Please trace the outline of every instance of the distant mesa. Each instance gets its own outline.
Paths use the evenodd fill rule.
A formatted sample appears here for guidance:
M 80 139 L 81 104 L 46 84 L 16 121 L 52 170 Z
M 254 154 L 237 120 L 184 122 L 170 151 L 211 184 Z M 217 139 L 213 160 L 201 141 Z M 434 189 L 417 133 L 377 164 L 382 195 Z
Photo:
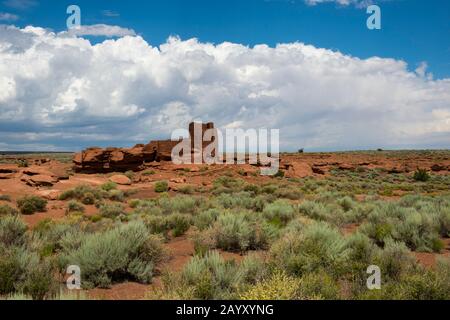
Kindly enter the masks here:
M 92 147 L 75 154 L 73 161 L 74 163 L 74 171 L 79 172 L 123 172 L 131 170 L 136 171 L 145 169 L 147 163 L 166 161 L 172 161 L 172 149 L 180 143 L 183 139 L 177 141 L 165 140 L 152 141 L 146 145 L 142 144 L 138 144 L 131 148 L 106 148 Z M 189 137 L 191 148 L 192 158 L 196 151 L 195 148 L 196 143 L 194 135 L 195 127 L 201 125 L 202 137 L 207 130 L 214 129 L 214 123 L 189 123 Z M 214 140 L 206 142 L 204 141 L 201 142 L 203 149 L 216 142 Z M 218 150 L 216 145 L 215 150 Z

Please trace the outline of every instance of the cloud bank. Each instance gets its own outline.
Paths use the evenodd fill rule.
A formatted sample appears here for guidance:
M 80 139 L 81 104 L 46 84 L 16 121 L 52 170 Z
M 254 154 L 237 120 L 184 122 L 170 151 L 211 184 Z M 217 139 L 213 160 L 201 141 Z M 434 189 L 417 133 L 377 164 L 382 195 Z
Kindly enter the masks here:
M 281 149 L 294 150 L 300 148 L 329 150 L 363 148 L 422 147 L 450 148 L 450 79 L 434 80 L 426 70 L 426 63 L 421 64 L 415 71 L 409 71 L 405 61 L 377 58 L 361 59 L 333 51 L 299 43 L 280 44 L 273 48 L 263 45 L 248 47 L 233 43 L 209 44 L 193 39 L 183 41 L 177 38 L 171 38 L 159 47 L 152 46 L 139 36 L 127 36 L 94 44 L 85 39 L 67 34 L 59 34 L 37 27 L 20 28 L 0 26 L 0 149 L 21 150 L 77 150 L 87 146 L 128 145 L 168 136 L 174 128 L 185 128 L 190 120 L 214 121 L 219 127 L 268 128 L 280 128 Z

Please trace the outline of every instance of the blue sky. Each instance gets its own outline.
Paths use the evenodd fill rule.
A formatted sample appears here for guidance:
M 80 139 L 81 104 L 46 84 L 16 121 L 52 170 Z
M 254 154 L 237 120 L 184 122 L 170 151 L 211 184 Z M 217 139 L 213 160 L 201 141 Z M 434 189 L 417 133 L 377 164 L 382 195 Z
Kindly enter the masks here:
M 9 0 L 0 4 L 0 12 L 9 12 L 21 18 L 13 23 L 19 26 L 33 25 L 51 28 L 57 32 L 65 29 L 66 16 L 65 11 L 68 5 L 77 4 L 82 8 L 82 24 L 96 24 L 103 23 L 131 28 L 153 45 L 163 43 L 171 35 L 177 35 L 184 39 L 196 37 L 205 42 L 219 43 L 227 41 L 249 45 L 264 43 L 273 46 L 279 43 L 298 41 L 324 48 L 334 49 L 353 56 L 364 58 L 374 56 L 387 57 L 405 60 L 413 70 L 423 61 L 427 62 L 429 71 L 437 78 L 450 77 L 450 0 L 405 0 L 377 1 L 382 10 L 382 30 L 376 31 L 366 29 L 367 14 L 364 7 L 352 5 L 343 6 L 333 2 L 314 5 L 308 5 L 302 0 L 154 0 L 150 1 L 132 0 L 80 0 L 76 1 L 54 0 Z M 25 3 L 22 5 L 14 5 L 14 3 Z
M 221 128 L 261 128 L 280 129 L 280 150 L 293 151 L 304 148 L 308 151 L 371 149 L 450 148 L 450 0 L 167 0 L 161 1 L 107 0 L 0 0 L 0 150 L 79 150 L 91 146 L 128 146 L 170 136 L 173 130 L 186 127 L 190 121 L 211 121 Z M 82 15 L 82 28 L 66 32 L 66 8 L 72 4 L 80 5 Z M 368 1 L 381 6 L 382 30 L 369 30 L 366 26 Z

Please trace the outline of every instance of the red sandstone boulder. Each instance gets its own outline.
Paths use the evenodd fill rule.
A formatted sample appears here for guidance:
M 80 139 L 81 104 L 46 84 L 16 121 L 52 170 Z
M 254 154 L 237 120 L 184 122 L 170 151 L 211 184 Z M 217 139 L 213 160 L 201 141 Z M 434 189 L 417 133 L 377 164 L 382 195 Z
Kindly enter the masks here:
M 127 176 L 123 175 L 114 175 L 109 178 L 110 181 L 120 185 L 131 185 L 132 183 L 132 182 Z
M 288 168 L 285 175 L 288 178 L 303 178 L 311 176 L 314 174 L 312 169 L 310 165 L 306 163 L 300 162 L 293 162 L 288 165 Z
M 35 187 L 42 186 L 47 186 L 49 187 L 58 182 L 56 178 L 49 175 L 35 175 L 31 176 L 27 175 L 23 175 L 21 179 L 21 181 L 26 183 L 27 185 Z

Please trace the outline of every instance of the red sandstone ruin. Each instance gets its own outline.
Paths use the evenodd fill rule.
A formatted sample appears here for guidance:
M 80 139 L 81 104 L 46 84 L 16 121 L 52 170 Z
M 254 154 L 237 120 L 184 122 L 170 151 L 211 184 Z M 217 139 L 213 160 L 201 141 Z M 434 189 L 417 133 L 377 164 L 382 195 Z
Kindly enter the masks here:
M 80 172 L 122 172 L 130 170 L 136 171 L 145 169 L 147 163 L 165 161 L 172 161 L 172 149 L 182 141 L 182 139 L 176 141 L 166 140 L 152 141 L 146 145 L 142 144 L 138 144 L 131 148 L 108 148 L 104 149 L 95 147 L 87 149 L 75 154 L 73 162 L 75 171 Z M 214 139 L 212 142 L 203 141 L 202 137 L 208 129 L 214 129 L 214 123 L 201 124 L 199 123 L 189 123 L 189 138 L 186 138 L 190 141 L 192 157 L 195 152 L 197 152 L 196 147 L 201 139 L 202 148 L 205 148 L 211 144 L 216 143 Z M 201 137 L 194 137 L 194 131 L 196 126 L 201 126 Z M 217 145 L 214 149 L 217 150 Z

